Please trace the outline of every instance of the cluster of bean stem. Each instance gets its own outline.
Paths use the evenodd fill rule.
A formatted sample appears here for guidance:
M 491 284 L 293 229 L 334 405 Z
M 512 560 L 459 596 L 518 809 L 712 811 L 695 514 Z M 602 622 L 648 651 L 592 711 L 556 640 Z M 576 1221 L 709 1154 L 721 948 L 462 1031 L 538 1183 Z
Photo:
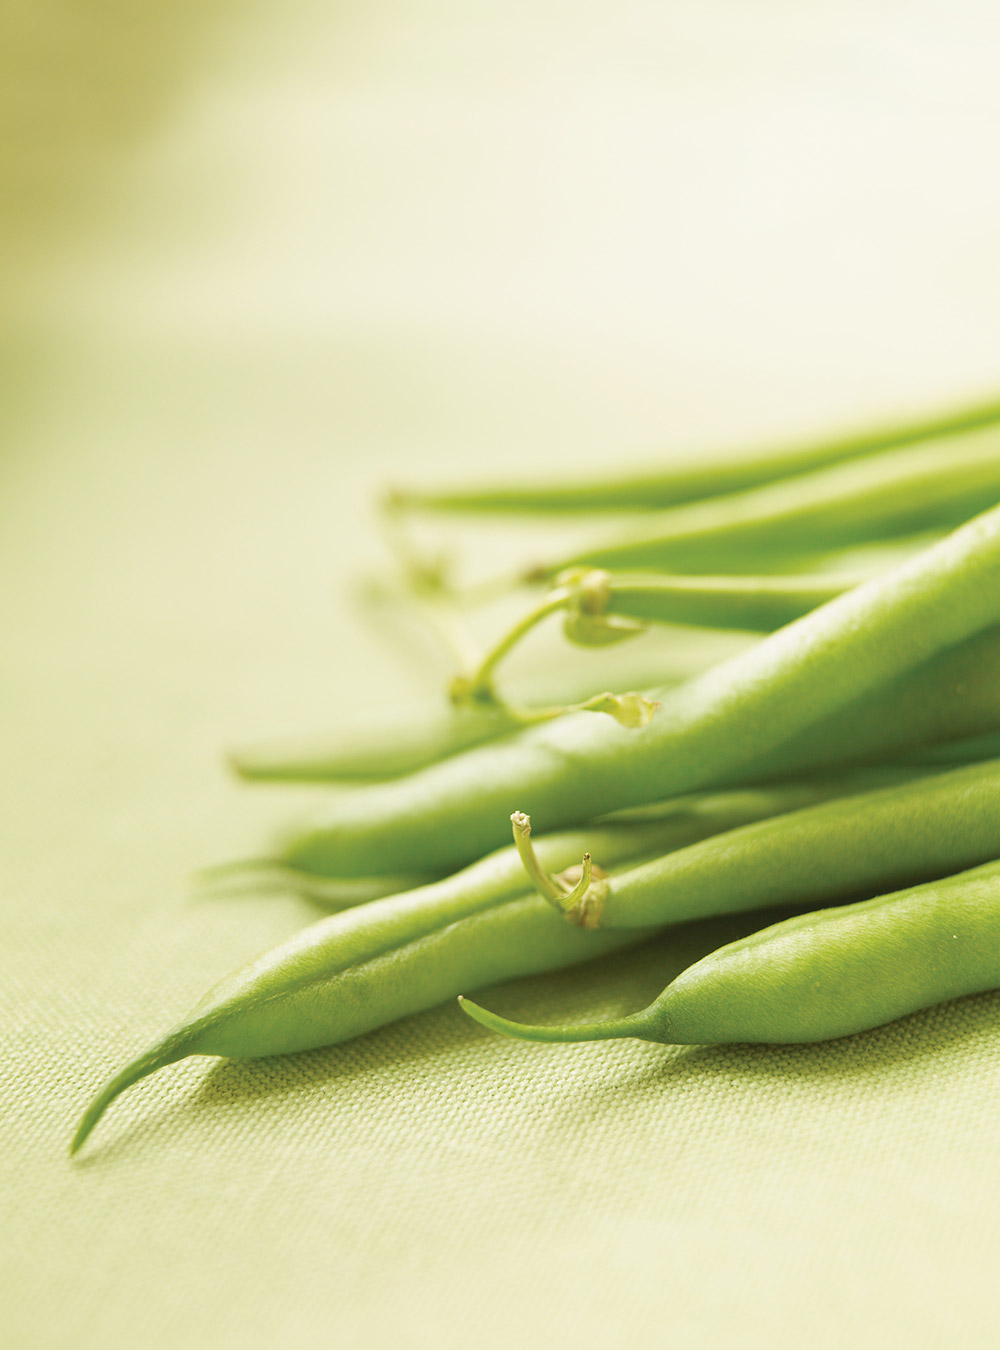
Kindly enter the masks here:
M 476 652 L 463 634 L 447 712 L 426 724 L 236 752 L 230 760 L 244 779 L 354 783 L 260 858 L 213 871 L 212 884 L 274 884 L 295 889 L 334 911 L 221 982 L 180 1023 L 112 1077 L 88 1106 L 72 1144 L 78 1150 L 112 1099 L 137 1080 L 188 1055 L 260 1056 L 332 1045 L 459 995 L 463 1010 L 495 1031 L 544 1041 L 631 1037 L 677 1043 L 821 1040 L 869 1029 L 938 1001 L 1000 987 L 1000 405 L 989 403 L 926 421 L 791 449 L 565 487 L 391 493 L 388 508 L 405 586 L 452 629 L 465 601 L 440 569 L 423 563 L 404 533 L 409 516 L 421 512 L 630 513 L 625 528 L 567 556 L 526 563 L 514 581 L 551 587 L 509 631 Z M 553 1027 L 516 1025 L 463 997 L 498 980 L 582 963 L 688 920 L 778 906 L 798 913 L 721 948 L 680 974 L 648 1008 L 605 1022 Z M 614 645 L 664 623 L 680 644 L 691 626 L 753 633 L 736 655 L 679 683 L 624 693 L 588 690 L 557 705 L 515 706 L 497 692 L 496 669 L 531 629 L 558 614 L 572 643 Z M 843 554 L 867 547 L 863 569 Z M 894 565 L 879 566 L 879 549 L 891 549 Z

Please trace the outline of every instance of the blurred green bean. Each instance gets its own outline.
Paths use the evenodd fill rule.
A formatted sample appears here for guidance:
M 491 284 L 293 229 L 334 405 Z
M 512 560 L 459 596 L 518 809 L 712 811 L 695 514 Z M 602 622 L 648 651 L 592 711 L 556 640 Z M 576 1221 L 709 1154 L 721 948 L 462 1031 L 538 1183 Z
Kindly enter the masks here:
M 545 580 L 571 567 L 587 566 L 691 573 L 741 571 L 763 558 L 839 549 L 923 530 L 951 528 L 1000 501 L 1000 431 L 990 426 L 951 443 L 934 442 L 910 448 L 896 449 L 711 501 L 665 511 L 636 522 L 627 532 L 526 570 L 528 579 Z
M 693 458 L 665 468 L 580 482 L 569 480 L 542 486 L 511 482 L 480 489 L 438 491 L 402 488 L 390 494 L 389 500 L 399 507 L 448 512 L 499 512 L 552 513 L 657 509 L 727 494 L 882 450 L 926 440 L 948 438 L 1000 421 L 1000 402 L 994 400 L 947 412 L 935 417 L 857 432 L 799 447 Z

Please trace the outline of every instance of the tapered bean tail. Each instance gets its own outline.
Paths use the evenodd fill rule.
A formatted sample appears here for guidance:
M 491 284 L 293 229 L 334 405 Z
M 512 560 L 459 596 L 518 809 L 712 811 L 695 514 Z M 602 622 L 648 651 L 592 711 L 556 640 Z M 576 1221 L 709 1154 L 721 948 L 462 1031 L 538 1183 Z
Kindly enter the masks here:
M 94 1098 L 84 1113 L 70 1147 L 71 1156 L 77 1153 L 111 1102 L 132 1084 L 191 1053 L 189 1036 L 183 1033 L 175 1033 L 161 1041 L 131 1061 L 108 1081 Z
M 524 1024 L 509 1020 L 484 1008 L 463 996 L 458 996 L 458 1002 L 463 1011 L 473 1019 L 489 1029 L 511 1037 L 540 1042 L 575 1042 L 637 1037 L 642 1038 L 641 1019 L 635 1015 L 601 1022 L 571 1026 L 549 1026 Z
M 428 874 L 420 874 L 362 877 L 353 879 L 329 878 L 275 861 L 265 866 L 262 858 L 260 867 L 221 866 L 224 870 L 206 877 L 199 873 L 192 878 L 196 899 L 215 900 L 248 894 L 291 893 L 331 910 L 347 909 L 372 900 L 414 889 L 428 882 Z

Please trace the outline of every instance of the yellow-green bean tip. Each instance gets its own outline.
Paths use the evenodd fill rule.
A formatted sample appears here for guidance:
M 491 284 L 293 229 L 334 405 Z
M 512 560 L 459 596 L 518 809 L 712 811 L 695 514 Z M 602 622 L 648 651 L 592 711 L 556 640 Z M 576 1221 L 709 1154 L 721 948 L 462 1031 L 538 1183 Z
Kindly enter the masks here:
M 489 1029 L 511 1037 L 538 1042 L 558 1043 L 615 1039 L 631 1036 L 643 1037 L 643 1013 L 596 1023 L 549 1026 L 516 1022 L 502 1017 L 482 1007 L 464 996 L 458 996 L 458 1002 L 464 1012 L 473 1019 Z
M 550 1028 L 533 1026 L 512 1021 L 505 1018 L 482 1007 L 464 996 L 458 996 L 458 1002 L 463 1011 L 474 1020 L 491 1030 L 516 1038 L 535 1040 L 562 1040 L 563 1028 L 557 1027 Z

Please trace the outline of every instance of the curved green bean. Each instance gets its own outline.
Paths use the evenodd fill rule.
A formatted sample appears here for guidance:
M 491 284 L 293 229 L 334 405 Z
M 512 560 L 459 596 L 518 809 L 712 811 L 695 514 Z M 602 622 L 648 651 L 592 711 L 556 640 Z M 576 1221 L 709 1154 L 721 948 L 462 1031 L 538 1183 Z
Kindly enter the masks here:
M 549 618 L 562 613 L 566 638 L 583 646 L 610 645 L 640 634 L 649 622 L 769 633 L 835 598 L 868 577 L 796 576 L 679 577 L 608 572 L 601 569 L 576 569 L 559 579 L 555 590 L 519 621 L 483 656 L 474 670 L 457 675 L 451 685 L 451 698 L 461 709 L 495 705 L 524 723 L 546 719 L 531 710 L 517 713 L 495 693 L 494 680 L 498 665 L 537 626 Z M 563 707 L 553 714 L 575 710 Z
M 466 988 L 478 988 L 512 976 L 533 974 L 579 963 L 635 944 L 647 935 L 635 930 L 588 934 L 565 923 L 537 896 L 527 895 L 499 903 L 395 945 L 361 929 L 369 914 L 353 910 L 335 914 L 306 929 L 244 969 L 219 983 L 177 1027 L 125 1066 L 106 1083 L 85 1111 L 70 1149 L 77 1152 L 111 1102 L 130 1085 L 168 1065 L 195 1054 L 245 1058 L 288 1053 L 341 1043 L 396 1019 L 442 1003 Z
M 823 1041 L 874 1028 L 943 1001 L 1000 987 L 1000 862 L 995 861 L 958 875 L 842 907 L 796 916 L 724 946 L 688 968 L 647 1008 L 620 1018 L 577 1026 L 533 1026 L 512 1022 L 460 998 L 464 1010 L 482 1024 L 512 1036 L 539 1041 L 581 1041 L 632 1037 L 672 1044 L 715 1044 L 739 1042 L 793 1043 Z
M 495 512 L 564 512 L 665 507 L 736 491 L 884 449 L 930 439 L 948 438 L 1000 421 L 1000 403 L 991 401 L 928 419 L 853 433 L 799 448 L 722 456 L 687 461 L 673 467 L 581 483 L 563 482 L 539 486 L 504 485 L 461 491 L 399 490 L 390 495 L 397 506 L 440 511 Z
M 449 878 L 329 916 L 303 930 L 216 986 L 181 1024 L 113 1076 L 88 1107 L 73 1145 L 75 1152 L 111 1101 L 129 1085 L 173 1061 L 195 1054 L 259 1056 L 336 1043 L 494 980 L 579 962 L 638 940 L 636 932 L 565 936 L 571 928 L 535 897 L 520 898 L 527 887 L 517 850 L 509 846 Z M 724 794 L 663 806 L 634 820 L 605 821 L 584 833 L 576 832 L 541 840 L 537 848 L 544 867 L 569 873 L 588 845 L 599 850 L 603 864 L 612 867 L 681 847 L 764 816 L 787 812 L 872 781 L 905 780 L 916 771 L 892 770 Z
M 927 766 L 917 763 L 864 766 L 787 781 L 773 781 L 716 792 L 694 794 L 611 813 L 581 829 L 549 837 L 537 845 L 542 852 L 565 860 L 544 865 L 572 869 L 587 847 L 597 847 L 605 864 L 678 849 L 753 821 L 793 811 L 838 797 L 909 782 L 928 773 Z M 224 894 L 236 891 L 274 889 L 294 893 L 332 910 L 344 910 L 405 893 L 416 908 L 452 901 L 475 906 L 521 892 L 526 884 L 516 850 L 509 845 L 475 862 L 451 877 L 422 874 L 375 877 L 329 877 L 300 869 L 274 858 L 262 857 L 233 860 L 203 868 L 193 878 L 205 894 Z
M 245 781 L 304 783 L 374 783 L 402 777 L 471 748 L 493 742 L 523 729 L 524 721 L 499 703 L 469 702 L 426 714 L 381 718 L 318 735 L 281 738 L 240 746 L 227 754 L 227 765 Z M 609 608 L 645 620 L 767 632 L 816 607 L 863 577 L 856 569 L 852 574 L 714 577 L 612 575 Z M 635 662 L 626 657 L 614 679 L 618 688 L 642 688 L 651 678 L 651 661 L 648 656 Z M 572 676 L 550 695 L 570 704 L 582 702 L 593 692 L 593 680 L 586 684 L 584 671 Z
M 609 575 L 606 613 L 653 622 L 768 633 L 791 622 L 869 578 L 865 576 L 811 574 L 799 576 L 672 576 L 623 573 Z
M 321 735 L 273 739 L 237 748 L 228 755 L 229 766 L 243 779 L 256 782 L 324 782 L 369 783 L 401 777 L 474 746 L 489 743 L 523 729 L 523 723 L 499 705 L 448 705 L 444 699 L 431 707 L 403 716 L 393 713 L 344 726 Z M 620 654 L 614 673 L 619 688 L 642 688 L 651 684 L 677 683 L 719 658 L 717 652 L 679 634 L 667 651 L 645 642 Z M 586 658 L 562 671 L 558 679 L 543 678 L 544 689 L 536 687 L 533 703 L 578 703 L 594 693 L 594 673 Z
M 1000 731 L 1000 627 L 992 627 L 944 651 L 919 666 L 808 726 L 783 742 L 776 744 L 726 779 L 729 785 L 764 783 L 817 772 L 825 774 L 848 766 L 882 761 L 905 762 L 907 757 L 940 754 L 947 763 L 994 757 L 988 735 Z
M 227 755 L 229 767 L 245 780 L 298 782 L 377 781 L 403 776 L 436 761 L 499 738 L 521 728 L 521 723 L 498 704 L 494 707 L 472 706 L 457 707 L 431 720 L 413 718 L 375 723 L 362 729 L 350 728 L 321 737 L 281 740 L 240 747 Z
M 762 557 L 831 549 L 930 528 L 951 527 L 996 503 L 1000 495 L 1000 434 L 992 427 L 965 436 L 955 445 L 930 444 L 886 451 L 857 462 L 834 466 L 727 497 L 662 512 L 627 532 L 531 570 L 530 576 L 541 579 L 577 566 L 696 572 L 743 570 L 740 563 Z
M 82 1119 L 71 1149 L 75 1153 L 112 1100 L 128 1086 L 169 1063 L 196 1054 L 259 1056 L 336 1043 L 427 1005 L 420 991 L 433 987 L 433 971 L 418 971 L 411 987 L 399 988 L 396 973 L 403 954 L 439 929 L 448 932 L 465 919 L 524 893 L 525 881 L 517 851 L 510 846 L 441 881 L 340 912 L 310 926 L 216 986 L 177 1027 L 113 1076 L 96 1096 Z M 685 814 L 654 821 L 610 823 L 599 830 L 602 855 L 610 863 L 642 855 L 694 837 L 720 820 Z M 586 950 L 557 937 L 545 942 L 547 924 L 541 924 L 542 942 L 534 945 L 527 969 L 545 969 L 549 952 L 554 964 L 588 957 Z M 571 868 L 584 850 L 583 836 L 571 834 L 543 841 L 546 868 Z M 606 951 L 624 944 L 614 938 Z M 761 802 L 775 800 L 764 792 Z
M 825 801 L 751 823 L 621 871 L 603 885 L 600 905 L 587 902 L 571 906 L 558 896 L 553 902 L 586 927 L 646 927 L 764 906 L 794 904 L 803 896 L 814 904 L 894 890 L 903 886 L 947 875 L 1000 857 L 1000 760 L 994 760 Z M 599 846 L 591 849 L 595 862 L 601 863 Z
M 992 628 L 949 649 L 928 661 L 765 752 L 729 779 L 730 785 L 752 787 L 798 779 L 807 784 L 815 775 L 879 763 L 904 767 L 973 762 L 1000 756 L 1000 627 Z M 289 834 L 284 846 L 285 856 L 325 877 L 324 860 L 312 851 L 312 830 Z M 617 816 L 649 811 L 658 814 L 664 809 L 662 799 L 613 813 Z M 983 728 L 998 728 L 996 733 L 982 735 Z M 302 842 L 309 843 L 310 853 L 303 855 Z
M 686 684 L 663 695 L 662 706 L 650 725 L 635 732 L 584 714 L 565 717 L 498 744 L 468 751 L 407 778 L 357 791 L 311 828 L 291 836 L 284 845 L 285 861 L 314 871 L 345 875 L 456 866 L 499 844 L 512 807 L 525 808 L 543 832 L 624 807 L 736 781 L 757 769 L 766 756 L 839 709 L 843 709 L 1000 618 L 1000 508 L 977 519 L 892 572 L 861 585 Z M 973 725 L 966 734 L 995 728 Z
M 719 797 L 650 822 L 594 828 L 588 839 L 608 864 L 682 844 L 672 876 L 669 856 L 606 879 L 609 919 L 628 925 L 582 936 L 539 899 L 517 895 L 524 882 L 515 850 L 507 848 L 450 879 L 340 913 L 312 925 L 216 986 L 178 1026 L 114 1075 L 89 1105 L 73 1142 L 76 1151 L 114 1097 L 141 1078 L 187 1055 L 260 1056 L 334 1044 L 456 994 L 503 978 L 567 965 L 628 945 L 667 923 L 783 902 L 848 897 L 861 886 L 942 869 L 1000 847 L 1000 776 L 994 765 L 835 802 L 831 808 L 793 809 L 819 791 L 849 787 L 852 780 Z M 566 867 L 579 855 L 585 836 L 572 834 L 540 842 L 545 867 Z M 944 837 L 935 843 L 929 836 L 908 851 L 906 833 L 929 820 Z M 787 811 L 758 829 L 725 829 L 764 810 Z M 835 833 L 852 844 L 838 855 L 830 846 Z M 689 844 L 710 830 L 724 830 L 702 845 Z
M 957 763 L 1000 756 L 1000 736 L 975 734 L 985 727 L 1000 725 L 1000 634 L 990 632 L 963 643 L 886 687 L 885 695 L 871 695 L 852 708 L 851 715 L 837 714 L 816 724 L 813 733 L 817 767 L 862 761 L 875 755 L 919 763 Z M 498 709 L 496 718 L 482 718 L 504 730 L 464 745 L 450 735 L 454 720 L 378 723 L 362 732 L 347 731 L 341 736 L 274 742 L 240 751 L 233 757 L 241 776 L 251 781 L 375 783 L 417 772 L 476 744 L 491 743 L 524 729 Z M 785 745 L 777 763 L 769 768 L 765 760 L 759 779 L 787 772 L 794 775 L 807 771 L 805 739 L 797 738 Z

